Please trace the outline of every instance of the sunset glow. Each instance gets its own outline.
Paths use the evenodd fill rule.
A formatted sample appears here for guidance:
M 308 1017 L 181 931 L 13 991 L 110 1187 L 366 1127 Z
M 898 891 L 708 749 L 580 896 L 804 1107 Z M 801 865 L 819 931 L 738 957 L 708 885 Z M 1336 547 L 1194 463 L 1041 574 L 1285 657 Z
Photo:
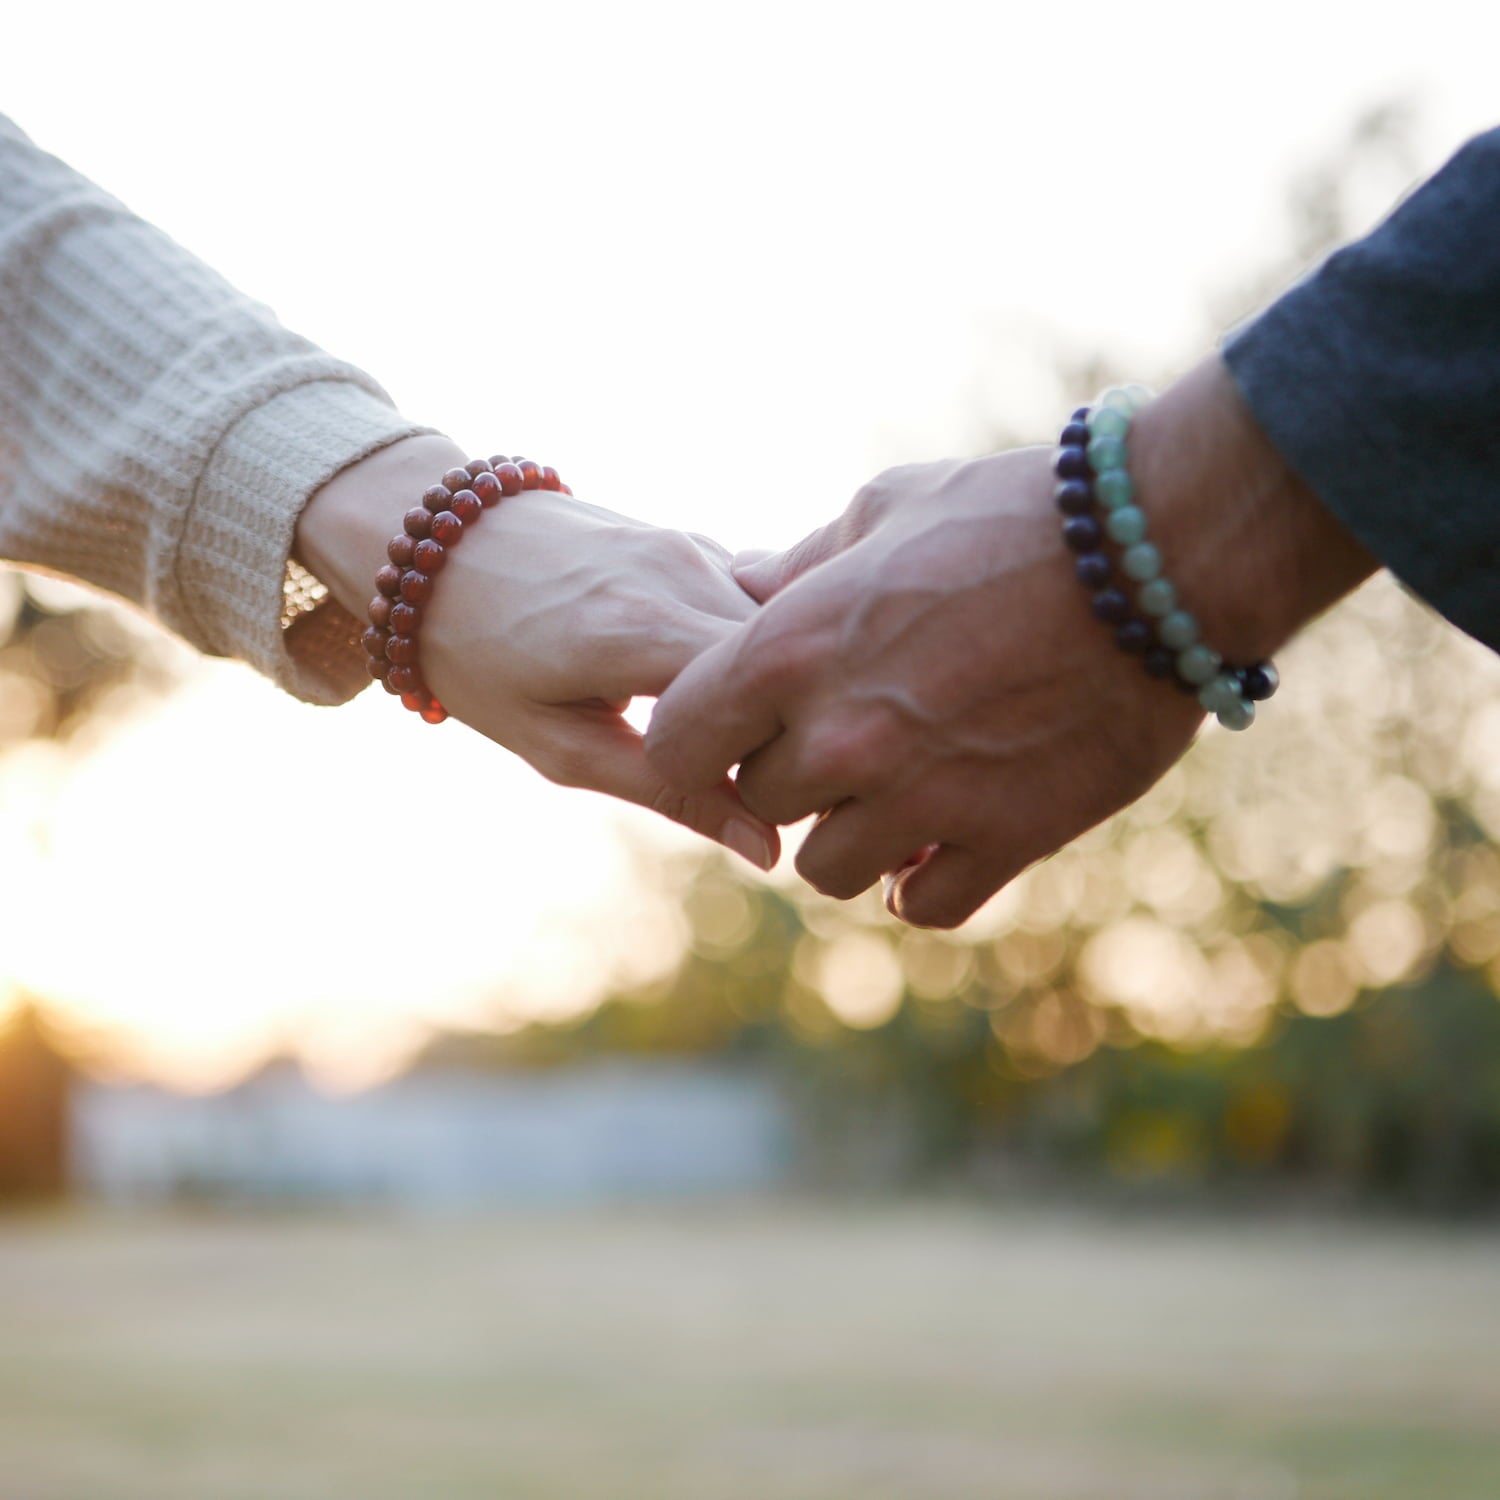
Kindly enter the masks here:
M 404 409 L 482 452 L 515 444 L 555 457 L 585 499 L 744 545 L 784 545 L 833 513 L 879 467 L 973 447 L 998 425 L 1042 436 L 1062 404 L 1053 357 L 1105 351 L 1158 379 L 1200 351 L 1217 331 L 1207 308 L 1280 243 L 1286 182 L 1363 107 L 1398 96 L 1416 102 L 1423 170 L 1493 118 L 1493 47 L 1451 44 L 1473 9 L 1425 5 L 1421 37 L 1382 28 L 1354 6 L 1262 7 L 1255 18 L 1183 5 L 1135 7 L 1129 59 L 1108 45 L 1064 56 L 1054 7 L 769 5 L 743 14 L 694 6 L 382 7 L 218 7 L 212 28 L 233 38 L 232 66 L 204 66 L 201 7 L 87 7 L 92 45 L 78 48 L 79 7 L 31 7 L 7 20 L 0 109 L 312 337 L 374 372 Z M 372 694 L 339 711 L 298 705 L 235 664 L 191 661 L 168 699 L 118 717 L 76 751 L 31 744 L 0 759 L 0 1006 L 33 994 L 123 1069 L 208 1088 L 288 1049 L 337 1087 L 374 1080 L 405 1060 L 433 1026 L 503 1026 L 583 1008 L 612 983 L 669 968 L 686 942 L 686 921 L 651 868 L 687 836 L 599 798 L 557 789 L 458 724 L 431 732 Z M 1116 926 L 1094 959 L 1102 993 L 1128 972 L 1169 1036 L 1184 1025 L 1173 987 L 1200 981 L 1180 931 L 1213 922 L 1218 882 L 1202 860 L 1144 822 L 1101 854 L 1150 910 Z M 1333 1011 L 1359 974 L 1388 983 L 1420 960 L 1426 936 L 1396 885 L 1337 952 L 1307 949 L 1293 982 L 1307 1009 Z M 415 755 L 441 755 L 469 792 L 422 854 L 418 908 L 386 895 L 397 772 Z M 1372 791 L 1370 861 L 1392 870 L 1421 857 L 1426 803 L 1392 781 Z M 836 999 L 851 1024 L 876 1024 L 900 981 L 887 949 L 856 935 L 844 955 L 872 984 Z M 1246 1034 L 1269 954 L 1242 944 L 1222 961 L 1223 1035 Z M 1277 856 L 1275 815 L 1244 833 L 1273 893 L 1313 879 L 1321 845 L 1303 840 L 1304 870 Z M 1086 904 L 1093 889 L 1067 861 L 980 921 L 1007 921 L 1025 902 Z M 937 993 L 953 965 L 939 945 L 917 956 Z

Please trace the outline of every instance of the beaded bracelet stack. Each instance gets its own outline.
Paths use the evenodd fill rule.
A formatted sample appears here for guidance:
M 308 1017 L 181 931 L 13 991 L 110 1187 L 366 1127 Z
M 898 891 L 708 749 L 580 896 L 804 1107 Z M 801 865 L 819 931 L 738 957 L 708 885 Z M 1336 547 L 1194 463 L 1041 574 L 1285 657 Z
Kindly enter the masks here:
M 1153 395 L 1142 385 L 1106 389 L 1093 407 L 1078 408 L 1062 431 L 1054 461 L 1056 505 L 1064 517 L 1062 537 L 1076 556 L 1075 575 L 1090 592 L 1094 616 L 1113 627 L 1116 643 L 1123 651 L 1141 657 L 1146 671 L 1155 678 L 1171 679 L 1229 730 L 1246 730 L 1255 719 L 1255 703 L 1271 697 L 1279 684 L 1279 673 L 1269 660 L 1237 667 L 1201 641 L 1197 620 L 1180 605 L 1174 584 L 1163 575 L 1161 551 L 1148 539 L 1148 518 L 1138 503 L 1127 462 L 1127 438 L 1132 419 Z M 1116 565 L 1105 548 L 1106 538 L 1119 549 L 1118 565 L 1124 585 L 1113 582 Z M 1134 600 L 1126 590 L 1135 585 Z
M 371 623 L 361 638 L 367 653 L 369 674 L 427 723 L 441 723 L 449 714 L 425 685 L 418 666 L 418 632 L 438 574 L 446 564 L 448 552 L 487 508 L 528 488 L 573 493 L 551 466 L 540 466 L 527 459 L 497 455 L 448 470 L 403 517 L 403 529 L 390 540 L 387 549 L 388 562 L 375 577 L 376 592 L 367 609 Z

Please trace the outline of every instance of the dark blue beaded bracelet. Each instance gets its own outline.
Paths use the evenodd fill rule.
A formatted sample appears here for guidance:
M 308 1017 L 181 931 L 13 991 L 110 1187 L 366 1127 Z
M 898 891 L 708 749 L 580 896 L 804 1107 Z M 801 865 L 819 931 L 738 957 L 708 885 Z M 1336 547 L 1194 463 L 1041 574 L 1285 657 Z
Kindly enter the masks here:
M 1096 617 L 1105 623 L 1120 624 L 1130 617 L 1130 599 L 1119 587 L 1111 586 L 1103 589 L 1094 594 L 1090 605 Z
M 1175 677 L 1175 659 L 1171 651 L 1159 645 L 1152 645 L 1145 653 L 1143 664 L 1148 675 L 1163 680 Z
M 1279 685 L 1279 673 L 1271 662 L 1263 662 L 1245 669 L 1241 673 L 1241 684 L 1246 697 L 1253 701 L 1264 701 L 1272 696 Z
M 1103 541 L 1103 531 L 1098 521 L 1091 515 L 1071 516 L 1063 525 L 1063 537 L 1066 544 L 1073 551 L 1079 553 L 1088 553 L 1097 552 Z
M 1101 552 L 1090 552 L 1077 557 L 1075 564 L 1075 574 L 1083 585 L 1091 589 L 1099 589 L 1108 582 L 1113 570 L 1109 557 Z
M 1085 480 L 1089 478 L 1091 471 L 1085 447 L 1078 445 L 1059 446 L 1054 462 L 1054 471 L 1059 479 L 1076 479 Z
M 1054 497 L 1058 509 L 1066 515 L 1086 515 L 1094 508 L 1094 498 L 1092 488 L 1087 478 L 1075 477 L 1061 480 L 1055 488 Z

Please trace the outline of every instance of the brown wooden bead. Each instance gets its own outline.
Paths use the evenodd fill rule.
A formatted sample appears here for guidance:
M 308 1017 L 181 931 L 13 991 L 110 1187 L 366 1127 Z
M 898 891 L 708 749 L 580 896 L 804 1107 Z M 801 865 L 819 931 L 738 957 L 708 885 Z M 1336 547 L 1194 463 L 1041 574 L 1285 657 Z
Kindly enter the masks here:
M 447 563 L 447 549 L 462 539 L 464 527 L 475 523 L 485 508 L 529 488 L 572 494 L 555 469 L 524 458 L 495 455 L 487 460 L 479 457 L 446 472 L 441 483 L 427 487 L 420 504 L 405 513 L 402 532 L 387 543 L 388 562 L 376 576 L 377 594 L 369 604 L 371 627 L 362 634 L 370 675 L 428 723 L 442 723 L 450 715 L 424 684 L 419 670 L 417 633 L 423 617 L 422 606 L 433 597 L 436 576 Z
M 459 541 L 463 532 L 463 523 L 459 517 L 451 511 L 443 511 L 433 517 L 431 525 L 431 537 L 446 546 L 452 545 Z
M 414 568 L 401 575 L 399 582 L 399 591 L 404 601 L 415 604 L 425 603 L 431 598 L 433 590 L 433 580 L 430 576 Z

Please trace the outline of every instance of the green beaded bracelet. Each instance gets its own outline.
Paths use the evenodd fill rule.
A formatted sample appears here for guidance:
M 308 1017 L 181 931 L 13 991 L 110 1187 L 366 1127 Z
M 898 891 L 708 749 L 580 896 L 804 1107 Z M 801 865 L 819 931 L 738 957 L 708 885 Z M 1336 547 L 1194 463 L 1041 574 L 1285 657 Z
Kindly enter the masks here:
M 1172 677 L 1227 729 L 1244 730 L 1255 720 L 1255 702 L 1272 696 L 1280 679 L 1270 661 L 1244 667 L 1226 664 L 1220 654 L 1202 642 L 1196 618 L 1180 604 L 1176 588 L 1164 574 L 1161 552 L 1149 539 L 1149 523 L 1128 468 L 1128 439 L 1133 418 L 1154 396 L 1146 386 L 1129 385 L 1107 388 L 1092 407 L 1079 410 L 1065 429 L 1055 468 L 1060 481 L 1075 483 L 1078 472 L 1087 472 L 1091 503 L 1096 502 L 1104 511 L 1102 529 L 1097 522 L 1085 545 L 1104 536 L 1120 549 L 1118 568 L 1137 588 L 1134 604 L 1142 619 L 1120 621 L 1124 599 L 1115 590 L 1112 607 L 1105 608 L 1103 593 L 1095 598 L 1095 613 L 1117 625 L 1117 639 L 1125 649 L 1139 650 L 1154 637 L 1144 654 L 1146 669 L 1157 677 Z M 1115 566 L 1100 552 L 1079 559 L 1078 575 L 1092 588 Z M 1070 493 L 1067 508 L 1077 526 L 1078 497 Z M 1076 546 L 1077 529 L 1068 539 Z

